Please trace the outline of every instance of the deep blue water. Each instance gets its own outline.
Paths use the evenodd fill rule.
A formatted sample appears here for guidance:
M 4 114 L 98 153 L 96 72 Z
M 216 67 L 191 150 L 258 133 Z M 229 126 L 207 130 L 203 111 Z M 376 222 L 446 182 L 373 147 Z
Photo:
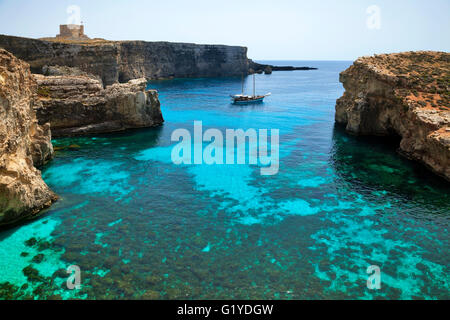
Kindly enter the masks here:
M 319 67 L 317 71 L 276 72 L 256 77 L 258 93 L 273 92 L 262 105 L 246 106 L 231 106 L 228 95 L 241 92 L 241 78 L 201 79 L 179 79 L 151 82 L 148 87 L 158 89 L 166 123 L 162 128 L 137 130 L 116 134 L 54 140 L 56 146 L 79 145 L 79 150 L 58 151 L 54 160 L 42 170 L 44 179 L 61 198 L 46 214 L 24 226 L 0 233 L 0 284 L 0 298 L 68 298 L 109 299 L 113 298 L 210 299 L 234 298 L 245 299 L 273 298 L 278 299 L 449 299 L 449 259 L 450 186 L 419 165 L 402 158 L 395 152 L 399 142 L 391 139 L 352 137 L 334 124 L 334 101 L 344 93 L 338 76 L 351 62 L 298 62 L 272 62 L 276 64 Z M 202 121 L 204 129 L 280 129 L 280 167 L 277 176 L 261 176 L 259 165 L 174 165 L 171 161 L 171 134 L 175 129 L 185 128 L 192 132 L 194 120 Z M 73 264 L 80 266 L 82 273 L 82 288 L 78 291 L 66 290 L 64 269 Z M 381 268 L 381 290 L 370 290 L 366 287 L 367 269 L 372 264 Z M 29 265 L 37 271 L 27 278 L 22 270 Z M 246 80 L 247 91 L 251 94 L 252 80 L 250 76 Z M 43 262 L 36 257 L 40 253 L 44 255 Z M 35 238 L 37 243 L 27 242 L 31 238 Z

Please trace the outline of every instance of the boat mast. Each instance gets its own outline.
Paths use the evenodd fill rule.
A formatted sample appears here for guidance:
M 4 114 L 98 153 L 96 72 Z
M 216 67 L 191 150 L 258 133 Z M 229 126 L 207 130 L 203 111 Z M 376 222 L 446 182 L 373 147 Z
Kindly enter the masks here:
M 255 78 L 255 74 L 253 74 L 253 97 L 257 96 L 256 95 L 256 92 L 255 87 L 256 89 Z
M 244 95 L 244 74 L 242 74 L 242 95 Z

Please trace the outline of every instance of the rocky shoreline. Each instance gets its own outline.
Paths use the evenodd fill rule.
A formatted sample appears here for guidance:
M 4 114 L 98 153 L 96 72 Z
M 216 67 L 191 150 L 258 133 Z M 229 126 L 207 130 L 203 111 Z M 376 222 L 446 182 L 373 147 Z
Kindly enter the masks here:
M 78 67 L 83 71 L 100 77 L 105 86 L 117 83 L 124 83 L 137 78 L 155 79 L 176 78 L 240 76 L 248 70 L 247 48 L 235 46 L 215 45 L 201 45 L 186 43 L 152 42 L 138 41 L 68 41 L 51 41 L 0 35 L 0 47 L 12 53 L 17 57 L 29 63 L 33 73 L 41 73 L 43 66 L 58 66 Z
M 401 140 L 399 148 L 399 152 L 410 159 L 415 160 L 425 165 L 437 174 L 450 181 L 450 97 L 449 93 L 450 79 L 450 53 L 424 51 L 386 54 L 360 58 L 348 69 L 340 74 L 340 80 L 344 85 L 345 93 L 336 103 L 336 122 L 345 125 L 348 132 L 359 135 L 400 136 Z
M 0 111 L 3 120 L 0 125 L 0 226 L 9 225 L 35 216 L 56 201 L 57 197 L 44 182 L 38 168 L 53 158 L 52 136 L 68 136 L 112 132 L 135 128 L 160 126 L 164 122 L 157 91 L 146 89 L 148 77 L 128 79 L 138 75 L 148 75 L 149 69 L 146 62 L 134 60 L 151 44 L 140 43 L 132 45 L 127 49 L 134 52 L 120 58 L 127 64 L 109 64 L 107 60 L 111 58 L 104 50 L 108 48 L 114 50 L 127 47 L 124 43 L 103 43 L 86 47 L 48 42 L 40 49 L 41 42 L 32 42 L 38 50 L 30 54 L 29 39 L 14 39 L 9 45 L 26 44 L 16 50 L 31 59 L 35 69 L 41 66 L 39 74 L 32 74 L 29 64 L 17 58 L 6 50 L 0 49 Z M 359 135 L 401 136 L 400 153 L 409 158 L 423 163 L 434 172 L 450 181 L 450 101 L 449 90 L 450 68 L 450 54 L 442 52 L 409 52 L 360 58 L 348 69 L 340 74 L 340 80 L 344 85 L 345 93 L 336 103 L 336 122 L 345 125 L 348 132 Z M 315 70 L 308 67 L 278 67 L 256 63 L 246 58 L 246 48 L 235 51 L 237 55 L 225 64 L 231 63 L 234 67 L 230 72 L 269 73 L 278 70 Z M 169 61 L 163 69 L 157 62 L 158 76 L 169 72 L 190 59 L 177 62 Z M 209 47 L 211 57 L 205 69 L 218 62 L 216 53 L 235 49 Z M 222 75 L 223 64 L 210 72 L 209 75 Z M 44 64 L 53 59 L 67 64 L 61 66 Z M 126 66 L 131 68 L 126 71 L 119 71 Z M 165 50 L 166 43 L 157 49 Z M 195 72 L 188 75 L 195 76 L 202 73 Z M 115 74 L 109 74 L 110 69 L 115 70 Z M 5 41 L 5 37 L 0 37 L 0 42 Z
M 5 50 L 0 49 L 0 113 L 2 120 L 0 124 L 0 227 L 8 226 L 27 219 L 36 217 L 42 210 L 51 206 L 58 198 L 42 180 L 41 173 L 37 168 L 45 164 L 53 158 L 54 151 L 51 141 L 52 136 L 67 136 L 120 131 L 133 128 L 153 127 L 162 125 L 164 121 L 161 111 L 157 90 L 146 90 L 147 82 L 145 78 L 131 80 L 126 83 L 109 85 L 105 89 L 102 82 L 98 77 L 72 67 L 50 67 L 43 71 L 49 75 L 32 74 L 29 65 Z
M 35 109 L 39 123 L 50 123 L 53 136 L 58 137 L 121 131 L 132 128 L 153 127 L 162 125 L 164 121 L 161 111 L 157 90 L 145 90 L 147 83 L 145 78 L 132 80 L 127 83 L 108 86 L 104 89 L 100 81 L 92 77 L 80 75 L 66 75 L 52 76 L 34 75 L 38 85 L 38 98 L 41 103 Z
M 255 63 L 247 57 L 247 48 L 238 46 L 214 45 L 203 45 L 188 43 L 181 43 L 134 41 L 111 41 L 100 39 L 92 40 L 76 41 L 46 38 L 47 39 L 33 39 L 4 35 L 0 35 L 0 47 L 12 53 L 17 57 L 29 63 L 33 73 L 41 73 L 46 66 L 63 66 L 79 68 L 83 72 L 95 75 L 101 80 L 104 86 L 120 83 L 125 83 L 136 78 L 145 78 L 149 80 L 176 78 L 225 77 L 240 77 L 244 75 L 264 72 L 269 74 L 273 71 L 314 70 L 317 68 L 284 66 L 274 66 Z

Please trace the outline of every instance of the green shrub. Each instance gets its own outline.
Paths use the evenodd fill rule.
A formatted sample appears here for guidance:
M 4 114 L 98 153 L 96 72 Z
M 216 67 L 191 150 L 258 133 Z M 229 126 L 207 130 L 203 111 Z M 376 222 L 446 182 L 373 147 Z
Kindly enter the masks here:
M 38 87 L 37 94 L 41 97 L 45 97 L 49 98 L 51 97 L 50 90 L 48 87 L 42 86 L 43 87 Z

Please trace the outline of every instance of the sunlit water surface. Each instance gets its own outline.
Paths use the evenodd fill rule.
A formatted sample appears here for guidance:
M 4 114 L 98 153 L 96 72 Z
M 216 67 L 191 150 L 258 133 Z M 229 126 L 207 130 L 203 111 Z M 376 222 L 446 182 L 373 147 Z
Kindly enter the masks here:
M 207 79 L 180 79 L 150 82 L 149 87 L 158 89 L 166 124 L 159 129 L 145 129 L 116 134 L 54 140 L 56 146 L 79 145 L 79 150 L 58 151 L 54 160 L 42 170 L 44 179 L 61 198 L 45 215 L 25 225 L 0 233 L 0 298 L 81 299 L 223 299 L 370 299 L 377 298 L 400 299 L 449 299 L 449 256 L 450 186 L 420 166 L 402 158 L 395 152 L 399 141 L 352 137 L 334 125 L 334 102 L 344 92 L 337 75 L 349 66 L 349 62 L 310 62 L 283 62 L 283 64 L 318 66 L 318 71 L 275 72 L 271 75 L 256 75 L 258 93 L 273 92 L 262 105 L 236 106 L 230 104 L 228 95 L 241 91 L 241 78 Z M 204 128 L 280 129 L 280 170 L 276 176 L 262 176 L 258 165 L 174 165 L 171 160 L 171 133 L 178 128 L 185 128 L 192 132 L 194 120 L 202 120 Z M 67 290 L 65 269 L 70 265 L 79 265 L 82 273 L 82 288 L 74 291 Z M 367 290 L 367 269 L 371 264 L 381 267 L 381 290 Z M 251 92 L 252 80 L 250 76 L 246 81 L 247 91 Z

